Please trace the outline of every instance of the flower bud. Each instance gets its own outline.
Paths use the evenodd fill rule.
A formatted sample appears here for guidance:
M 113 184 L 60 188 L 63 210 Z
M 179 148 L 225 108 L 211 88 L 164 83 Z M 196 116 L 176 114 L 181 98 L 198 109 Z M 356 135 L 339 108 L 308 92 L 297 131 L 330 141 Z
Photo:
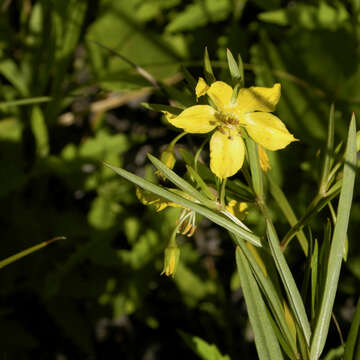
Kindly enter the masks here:
M 267 154 L 265 149 L 260 145 L 258 147 L 258 152 L 260 164 L 261 169 L 265 172 L 266 172 L 271 169 L 270 162 Z
M 170 245 L 165 249 L 164 258 L 164 264 L 163 269 L 160 275 L 165 274 L 166 276 L 170 276 L 170 275 L 174 276 L 179 259 L 180 255 L 180 248 L 176 245 Z
M 174 166 L 176 162 L 176 159 L 172 148 L 171 147 L 167 147 L 162 153 L 160 159 L 168 168 L 173 169 Z

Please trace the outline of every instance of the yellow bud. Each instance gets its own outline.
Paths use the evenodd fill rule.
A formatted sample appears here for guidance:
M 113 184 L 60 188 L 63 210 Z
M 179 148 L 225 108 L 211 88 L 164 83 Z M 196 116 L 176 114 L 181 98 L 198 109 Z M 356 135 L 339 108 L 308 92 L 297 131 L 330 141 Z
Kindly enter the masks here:
M 174 166 L 176 162 L 176 159 L 174 154 L 172 150 L 168 147 L 162 152 L 160 159 L 168 168 L 173 169 Z
M 163 269 L 160 275 L 165 274 L 166 276 L 170 276 L 170 275 L 174 276 L 179 259 L 180 255 L 180 251 L 179 247 L 175 246 L 169 246 L 165 249 L 164 258 L 164 264 Z
M 258 150 L 260 165 L 261 169 L 265 172 L 266 172 L 271 169 L 270 162 L 267 154 L 265 149 L 260 145 L 258 146 Z

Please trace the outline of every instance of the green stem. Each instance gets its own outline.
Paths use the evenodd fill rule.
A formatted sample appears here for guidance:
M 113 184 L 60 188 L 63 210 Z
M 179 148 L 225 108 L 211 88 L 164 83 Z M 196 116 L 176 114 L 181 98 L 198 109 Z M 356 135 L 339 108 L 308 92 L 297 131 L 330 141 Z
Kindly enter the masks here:
M 221 184 L 220 199 L 220 203 L 223 209 L 224 207 L 225 209 L 225 197 L 226 189 L 225 191 L 227 179 L 226 177 L 225 179 L 223 179 Z
M 194 157 L 194 167 L 196 172 L 198 172 L 197 163 L 198 163 L 198 159 L 202 150 L 209 140 L 209 137 L 206 137 L 206 138 L 200 146 L 196 153 Z

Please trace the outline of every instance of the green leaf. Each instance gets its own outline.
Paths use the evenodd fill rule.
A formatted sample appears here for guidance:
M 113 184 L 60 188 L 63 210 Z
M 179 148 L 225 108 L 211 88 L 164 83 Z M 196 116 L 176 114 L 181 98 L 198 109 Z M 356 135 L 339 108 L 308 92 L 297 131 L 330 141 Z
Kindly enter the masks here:
M 267 232 L 269 243 L 270 248 L 278 271 L 282 280 L 289 302 L 291 308 L 295 316 L 297 322 L 300 328 L 303 333 L 307 343 L 309 344 L 310 340 L 311 331 L 309 322 L 306 313 L 305 308 L 298 289 L 295 282 L 285 258 L 281 250 L 278 237 L 275 230 L 273 225 L 268 216 L 266 216 Z
M 342 260 L 352 201 L 355 178 L 356 160 L 356 131 L 355 116 L 353 115 L 350 123 L 348 135 L 347 146 L 345 155 L 344 172 L 342 185 L 337 213 L 337 220 L 334 231 L 330 252 L 324 290 L 318 317 L 313 336 L 311 346 L 311 360 L 318 359 L 324 347 L 328 332 L 331 315 L 336 293 L 339 279 Z
M 43 242 L 39 244 L 22 251 L 5 259 L 0 261 L 0 269 L 26 256 L 31 254 L 44 247 L 58 240 L 66 239 L 65 237 L 61 236 L 57 237 L 55 237 L 49 240 Z
M 177 203 L 198 213 L 206 217 L 215 223 L 232 232 L 239 235 L 243 239 L 248 241 L 257 246 L 261 247 L 262 245 L 259 237 L 252 233 L 243 229 L 243 228 L 231 221 L 211 210 L 190 201 L 165 189 L 131 173 L 121 168 L 114 167 L 106 163 L 103 164 L 124 178 L 146 190 L 150 191 L 164 198 Z
M 239 67 L 230 50 L 228 48 L 227 50 L 227 58 L 229 70 L 234 84 L 243 82 L 243 75 L 240 71 Z
M 192 30 L 199 27 L 203 27 L 210 22 L 217 22 L 226 19 L 230 13 L 232 9 L 232 5 L 231 1 L 227 0 L 206 0 L 199 2 L 193 2 L 187 6 L 183 12 L 176 14 L 172 21 L 167 25 L 166 30 L 168 32 L 177 32 L 187 30 Z
M 41 103 L 48 102 L 52 100 L 52 98 L 47 96 L 43 96 L 41 97 L 37 97 L 20 99 L 7 101 L 0 102 L 0 108 L 13 107 L 28 105 Z
M 324 157 L 322 171 L 321 178 L 319 186 L 319 193 L 324 195 L 327 190 L 329 185 L 328 180 L 331 168 L 331 164 L 333 159 L 334 153 L 333 155 L 334 147 L 334 114 L 335 110 L 334 108 L 334 104 L 332 104 L 330 110 L 328 130 L 326 148 L 324 152 Z
M 222 355 L 218 349 L 215 344 L 210 344 L 204 340 L 199 337 L 188 334 L 182 331 L 178 330 L 178 331 L 185 342 L 199 357 L 205 360 L 230 360 L 230 357 L 227 355 Z
M 266 276 L 261 268 L 250 250 L 243 241 L 236 236 L 238 235 L 230 234 L 233 239 L 237 245 L 241 248 L 241 250 L 246 257 L 249 264 L 255 277 L 257 282 L 266 298 L 276 322 L 276 324 L 280 330 L 282 335 L 286 341 L 287 346 L 289 347 L 292 352 L 294 357 L 296 357 L 297 351 L 296 343 L 286 322 L 285 319 L 284 307 L 282 303 L 278 293 L 275 288 L 270 278 Z
M 186 165 L 187 170 L 192 178 L 193 178 L 198 185 L 202 191 L 209 199 L 214 201 L 216 200 L 216 196 L 211 192 L 206 184 L 196 171 L 190 166 L 188 165 Z
M 310 262 L 311 270 L 311 319 L 315 319 L 316 312 L 315 303 L 317 299 L 317 295 L 318 283 L 317 284 L 318 276 L 318 243 L 317 239 L 315 239 L 314 244 L 314 249 L 312 254 L 311 255 L 311 264 Z
M 348 334 L 347 340 L 346 342 L 344 356 L 344 360 L 351 360 L 356 359 L 355 357 L 356 345 L 359 349 L 360 339 L 360 298 L 359 296 L 358 300 L 355 313 L 353 317 L 349 333 Z
M 266 174 L 268 180 L 270 193 L 275 199 L 277 204 L 280 208 L 283 214 L 291 226 L 294 226 L 299 222 L 292 208 L 283 192 L 279 186 L 275 182 L 268 171 Z M 296 233 L 300 245 L 303 250 L 306 257 L 308 253 L 308 241 L 303 231 L 299 229 Z
M 210 59 L 208 52 L 207 47 L 205 47 L 204 56 L 204 75 L 206 80 L 209 85 L 216 81 L 216 79 L 214 75 Z
M 272 327 L 266 307 L 265 303 L 263 299 L 256 281 L 252 273 L 248 262 L 240 247 L 236 247 L 236 259 L 237 267 L 246 304 L 251 325 L 254 332 L 255 342 L 259 359 L 264 360 L 283 359 L 282 353 L 275 333 Z
M 30 121 L 31 127 L 36 143 L 36 152 L 39 157 L 46 157 L 49 153 L 49 143 L 47 126 L 42 112 L 39 106 L 34 106 L 32 110 Z
M 170 169 L 163 163 L 158 159 L 150 154 L 148 154 L 148 157 L 155 167 L 160 171 L 161 171 L 164 176 L 174 184 L 180 188 L 185 192 L 199 201 L 206 206 L 212 209 L 218 209 L 219 207 L 218 203 L 209 199 L 203 195 L 190 184 L 184 180 L 173 171 Z
M 183 109 L 177 107 L 159 104 L 146 103 L 144 102 L 140 104 L 145 108 L 156 112 L 160 112 L 165 111 L 176 115 L 180 114 L 183 110 Z

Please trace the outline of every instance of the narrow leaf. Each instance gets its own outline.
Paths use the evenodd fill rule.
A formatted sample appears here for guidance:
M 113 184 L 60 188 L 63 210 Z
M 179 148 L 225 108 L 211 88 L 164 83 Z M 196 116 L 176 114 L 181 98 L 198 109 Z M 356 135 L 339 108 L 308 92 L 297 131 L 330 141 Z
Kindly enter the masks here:
M 58 240 L 66 239 L 65 237 L 61 236 L 57 237 L 55 237 L 49 240 L 43 242 L 39 244 L 22 251 L 5 259 L 0 261 L 0 269 L 10 264 L 11 263 L 16 261 L 40 249 L 48 245 L 53 242 L 57 241 Z
M 183 179 L 170 169 L 163 163 L 158 159 L 150 154 L 148 154 L 148 157 L 155 167 L 169 180 L 173 183 L 191 196 L 195 198 L 203 204 L 208 207 L 214 209 L 218 209 L 219 205 L 214 201 L 210 200 L 203 195 L 190 184 Z
M 337 216 L 330 252 L 328 264 L 328 269 L 325 282 L 325 287 L 322 296 L 321 306 L 311 345 L 311 360 L 318 359 L 324 347 L 328 332 L 331 316 L 339 279 L 342 260 L 351 207 L 353 195 L 353 191 L 355 179 L 356 159 L 356 131 L 355 116 L 353 115 L 350 123 L 345 158 L 343 180 L 338 207 Z
M 47 96 L 42 96 L 44 97 L 37 97 L 20 99 L 16 100 L 6 101 L 0 102 L 0 108 L 4 108 L 12 106 L 20 106 L 36 104 L 41 103 L 48 102 L 52 100 L 52 98 Z
M 144 102 L 140 104 L 146 109 L 158 112 L 168 112 L 172 114 L 178 115 L 179 114 L 184 110 L 182 109 L 177 107 L 159 104 L 146 103 Z
M 208 84 L 211 84 L 216 81 L 216 79 L 214 75 L 211 63 L 208 52 L 207 47 L 205 47 L 204 56 L 204 72 L 205 78 Z
M 328 183 L 328 179 L 331 168 L 332 159 L 333 155 L 334 139 L 334 104 L 332 104 L 330 110 L 328 130 L 327 138 L 327 142 L 325 151 L 323 164 L 321 178 L 319 188 L 319 193 L 322 194 L 326 192 L 327 191 Z
M 196 171 L 190 166 L 188 165 L 186 165 L 187 170 L 192 178 L 193 178 L 198 185 L 206 196 L 211 200 L 214 201 L 216 200 L 216 196 L 212 193 L 206 184 Z
M 274 181 L 269 173 L 266 173 L 269 184 L 269 189 L 271 194 L 274 198 L 288 222 L 292 226 L 294 226 L 299 222 L 293 210 L 286 197 L 279 186 Z M 299 230 L 296 234 L 300 245 L 304 252 L 307 257 L 308 251 L 308 241 L 303 231 Z
M 346 343 L 345 347 L 344 360 L 351 360 L 355 359 L 355 352 L 356 344 L 359 348 L 360 340 L 360 297 L 359 297 L 356 308 L 355 313 L 353 317 L 350 329 Z
M 243 239 L 248 241 L 257 246 L 262 247 L 261 242 L 259 237 L 252 233 L 243 229 L 243 228 L 219 214 L 198 204 L 192 202 L 144 179 L 129 172 L 121 168 L 114 167 L 106 163 L 103 164 L 108 167 L 124 178 L 146 190 L 150 191 L 164 198 L 177 203 L 198 213 L 206 217 L 215 223 L 232 232 L 239 235 Z
M 260 360 L 271 360 L 275 359 L 280 360 L 283 358 L 279 343 L 273 330 L 265 304 L 256 281 L 252 273 L 248 262 L 240 247 L 236 247 L 236 260 L 238 271 L 250 321 L 254 332 L 255 342 L 258 355 Z
M 303 301 L 302 300 L 300 294 L 285 258 L 281 250 L 278 237 L 271 221 L 267 215 L 266 219 L 267 227 L 267 233 L 269 241 L 269 245 L 278 271 L 282 280 L 289 302 L 291 308 L 294 314 L 299 326 L 303 333 L 307 343 L 309 344 L 310 340 L 311 331 L 309 322 L 306 313 Z
M 240 73 L 238 65 L 231 52 L 228 48 L 227 50 L 227 58 L 229 70 L 234 83 L 235 84 L 241 81 L 242 77 L 242 74 Z
M 47 126 L 45 120 L 43 113 L 39 106 L 34 106 L 32 110 L 30 121 L 31 125 L 31 129 L 33 133 L 36 143 L 36 152 L 39 157 L 44 157 L 48 155 L 49 151 L 49 143 Z
M 248 262 L 257 281 L 271 309 L 273 315 L 275 319 L 276 323 L 280 330 L 282 335 L 286 341 L 293 354 L 297 354 L 297 350 L 295 340 L 292 336 L 291 332 L 286 322 L 285 317 L 284 308 L 282 302 L 279 297 L 278 293 L 269 277 L 266 276 L 263 270 L 250 250 L 242 240 L 236 235 L 230 234 L 234 241 L 241 249 L 241 250 L 246 257 Z

